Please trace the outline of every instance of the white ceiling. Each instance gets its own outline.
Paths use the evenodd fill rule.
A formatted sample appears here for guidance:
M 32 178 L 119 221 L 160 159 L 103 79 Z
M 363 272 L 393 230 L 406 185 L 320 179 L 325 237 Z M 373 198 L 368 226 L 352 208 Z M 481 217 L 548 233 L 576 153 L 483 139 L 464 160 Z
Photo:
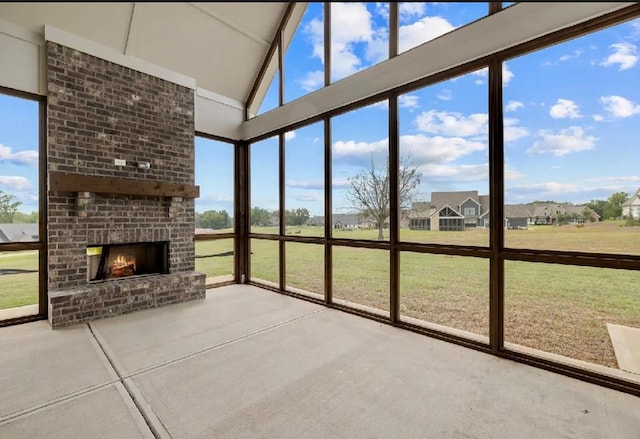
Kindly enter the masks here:
M 262 3 L 252 2 L 137 3 L 133 2 L 93 3 L 58 3 L 0 2 L 0 19 L 39 34 L 43 34 L 45 24 L 116 50 L 123 54 L 132 56 L 196 79 L 198 86 L 241 102 L 245 102 L 287 6 L 287 2 Z

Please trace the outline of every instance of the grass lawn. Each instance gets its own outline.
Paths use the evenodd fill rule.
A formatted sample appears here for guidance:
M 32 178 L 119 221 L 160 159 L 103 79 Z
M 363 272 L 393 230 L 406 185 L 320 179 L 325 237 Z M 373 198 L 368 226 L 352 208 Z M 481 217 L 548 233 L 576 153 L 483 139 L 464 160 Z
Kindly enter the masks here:
M 38 303 L 38 251 L 21 251 L 19 252 L 6 252 L 0 253 L 0 309 L 16 307 Z

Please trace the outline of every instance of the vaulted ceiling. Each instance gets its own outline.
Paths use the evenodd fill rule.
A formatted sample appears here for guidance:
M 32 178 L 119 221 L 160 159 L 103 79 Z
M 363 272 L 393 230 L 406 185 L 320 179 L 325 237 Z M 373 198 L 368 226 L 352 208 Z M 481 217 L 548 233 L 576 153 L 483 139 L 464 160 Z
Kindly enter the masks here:
M 0 4 L 0 19 L 39 34 L 43 34 L 45 24 L 129 55 L 196 79 L 198 86 L 241 102 L 245 102 L 286 9 L 287 2 L 260 3 L 256 2 L 230 2 L 148 3 L 144 2 L 84 3 L 71 3 L 13 2 Z

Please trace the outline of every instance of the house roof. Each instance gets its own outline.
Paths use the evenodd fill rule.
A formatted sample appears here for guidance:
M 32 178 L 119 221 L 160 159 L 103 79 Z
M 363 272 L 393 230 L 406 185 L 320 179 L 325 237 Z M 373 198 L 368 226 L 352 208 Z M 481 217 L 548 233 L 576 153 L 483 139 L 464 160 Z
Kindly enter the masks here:
M 0 16 L 3 21 L 16 25 L 35 35 L 44 35 L 46 26 L 79 38 L 97 43 L 109 50 L 157 65 L 196 80 L 198 87 L 244 103 L 249 94 L 287 8 L 288 2 L 115 2 L 0 2 Z M 285 42 L 290 41 L 306 7 L 306 2 L 297 4 L 285 32 Z M 267 79 L 264 94 L 275 72 L 275 65 L 266 73 Z
M 4 223 L 0 225 L 0 242 L 26 242 L 37 241 L 39 237 L 39 225 L 35 223 L 22 224 Z
M 456 210 L 457 211 L 462 203 L 468 198 L 472 198 L 474 200 L 479 202 L 478 191 L 452 191 L 450 192 L 432 192 L 431 199 L 431 204 L 439 210 L 447 205 Z
M 343 225 L 349 224 L 358 225 L 362 223 L 361 218 L 359 214 L 332 214 L 332 224 L 337 224 L 339 221 Z
M 622 204 L 622 207 L 628 207 L 636 205 L 640 205 L 640 187 L 636 192 L 635 194 L 628 198 L 626 202 Z
M 513 204 L 511 205 L 505 204 L 504 209 L 504 216 L 507 218 L 527 218 L 531 217 L 531 206 L 524 204 Z

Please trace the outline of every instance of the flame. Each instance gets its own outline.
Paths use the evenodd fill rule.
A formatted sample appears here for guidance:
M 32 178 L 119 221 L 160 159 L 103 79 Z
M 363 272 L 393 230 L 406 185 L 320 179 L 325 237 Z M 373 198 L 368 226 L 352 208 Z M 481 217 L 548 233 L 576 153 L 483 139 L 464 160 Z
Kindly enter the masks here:
M 135 271 L 136 269 L 136 262 L 135 258 L 129 259 L 128 259 L 122 255 L 118 255 L 113 261 L 111 266 L 115 269 L 120 269 L 128 266 L 132 266 Z

